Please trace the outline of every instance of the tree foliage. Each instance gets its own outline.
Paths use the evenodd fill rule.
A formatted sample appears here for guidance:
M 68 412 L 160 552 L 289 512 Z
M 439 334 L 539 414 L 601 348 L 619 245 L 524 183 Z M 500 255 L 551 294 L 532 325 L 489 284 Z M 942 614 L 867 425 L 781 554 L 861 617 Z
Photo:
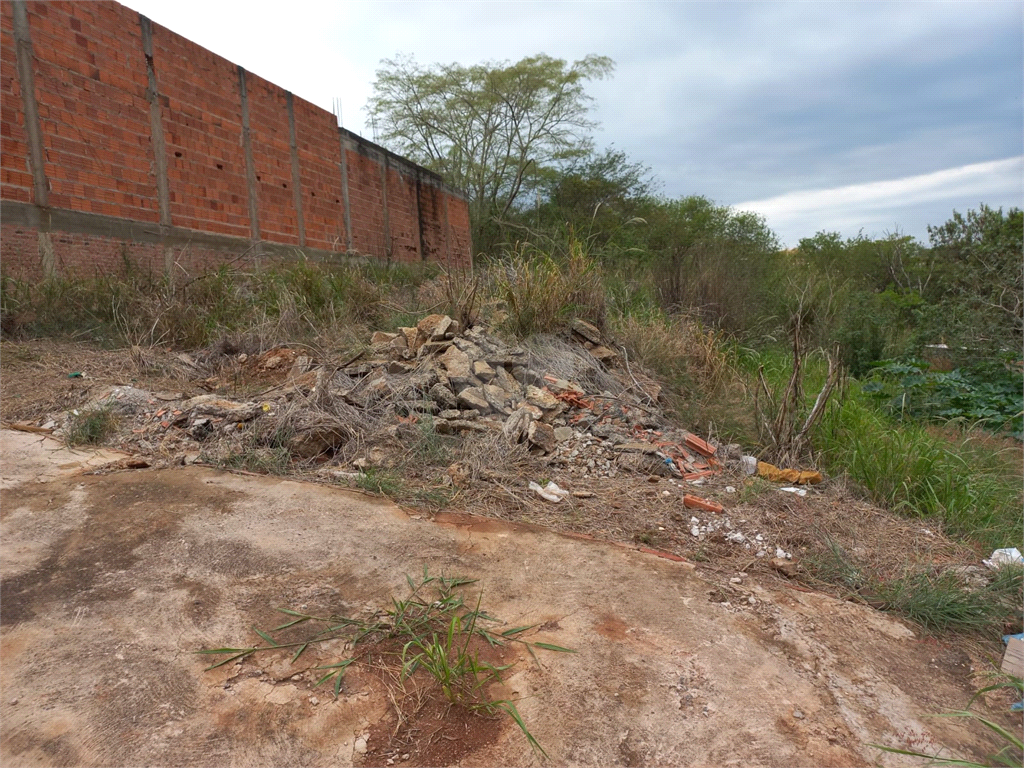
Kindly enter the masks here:
M 366 109 L 380 131 L 380 139 L 392 149 L 441 174 L 452 185 L 468 193 L 477 249 L 486 247 L 493 219 L 506 215 L 523 193 L 541 178 L 545 171 L 591 153 L 589 133 L 596 124 L 588 117 L 591 100 L 584 87 L 588 81 L 610 75 L 615 64 L 607 57 L 591 55 L 572 63 L 541 54 L 515 62 L 495 62 L 466 66 L 455 63 L 422 67 L 410 55 L 382 61 Z
M 962 344 L 980 349 L 1008 349 L 1019 351 L 1024 337 L 1024 279 L 1021 256 L 1024 245 L 1024 212 L 1015 207 L 1005 214 L 1001 211 L 982 204 L 977 211 L 969 210 L 965 216 L 955 211 L 951 219 L 941 226 L 928 228 L 930 239 L 940 273 L 936 288 L 936 299 L 948 321 L 946 332 Z

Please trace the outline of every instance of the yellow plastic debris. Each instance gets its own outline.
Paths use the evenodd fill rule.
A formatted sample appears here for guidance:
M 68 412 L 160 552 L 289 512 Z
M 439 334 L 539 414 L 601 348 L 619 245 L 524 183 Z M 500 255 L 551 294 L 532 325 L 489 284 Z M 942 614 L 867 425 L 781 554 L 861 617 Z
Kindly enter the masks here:
M 791 469 L 781 469 L 767 462 L 757 461 L 757 475 L 774 482 L 784 482 L 796 484 L 817 484 L 823 482 L 823 477 L 820 472 Z

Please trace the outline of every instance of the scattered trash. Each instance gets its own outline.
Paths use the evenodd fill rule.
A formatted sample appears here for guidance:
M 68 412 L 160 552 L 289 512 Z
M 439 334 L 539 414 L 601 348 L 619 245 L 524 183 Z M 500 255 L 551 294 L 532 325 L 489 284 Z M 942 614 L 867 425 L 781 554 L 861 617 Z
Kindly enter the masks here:
M 996 569 L 1001 566 L 1009 564 L 1019 564 L 1024 565 L 1024 558 L 1021 553 L 1017 548 L 1001 548 L 993 551 L 989 558 L 982 561 L 984 565 L 991 569 Z
M 547 500 L 554 502 L 559 502 L 569 495 L 569 492 L 561 488 L 551 480 L 542 488 L 537 482 L 530 481 L 528 488 Z
M 757 461 L 757 475 L 774 482 L 785 482 L 797 484 L 817 484 L 823 482 L 823 477 L 819 471 L 804 471 L 792 469 L 781 469 L 767 462 Z
M 573 491 L 571 495 L 575 498 L 585 499 L 592 498 L 596 495 L 594 492 L 588 491 Z
M 77 372 L 72 372 L 68 374 L 68 378 L 70 379 L 75 378 L 81 378 L 83 377 L 83 373 L 79 371 L 75 371 Z
M 736 493 L 736 488 L 732 486 L 726 486 L 724 490 L 725 490 L 726 493 L 731 494 Z
M 801 497 L 805 497 L 807 495 L 807 491 L 808 490 L 794 487 L 783 487 L 778 490 L 781 492 L 793 493 Z
M 749 476 L 757 473 L 758 465 L 758 460 L 753 456 L 745 455 L 741 457 L 741 466 L 745 474 Z
M 1000 669 L 1003 672 L 1019 677 L 1024 677 L 1024 633 L 1008 635 L 1003 636 L 1003 641 L 1006 646 Z

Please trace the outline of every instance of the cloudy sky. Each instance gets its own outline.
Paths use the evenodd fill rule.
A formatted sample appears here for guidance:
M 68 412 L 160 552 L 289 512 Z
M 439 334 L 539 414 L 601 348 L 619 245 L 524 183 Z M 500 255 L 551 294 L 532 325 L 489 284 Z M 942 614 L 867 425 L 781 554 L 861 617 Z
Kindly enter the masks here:
M 650 167 L 667 196 L 704 195 L 719 203 L 762 213 L 787 246 L 820 230 L 879 236 L 897 229 L 927 241 L 926 227 L 979 204 L 1024 207 L 1024 4 L 1017 0 L 973 0 L 969 2 L 614 2 L 460 2 L 456 0 L 408 2 L 334 2 L 241 0 L 126 0 L 128 6 L 327 110 L 340 98 L 345 126 L 372 138 L 363 112 L 380 59 L 411 53 L 420 63 L 516 60 L 539 52 L 573 61 L 592 53 L 610 56 L 617 64 L 613 78 L 591 84 L 599 146 L 613 145 Z

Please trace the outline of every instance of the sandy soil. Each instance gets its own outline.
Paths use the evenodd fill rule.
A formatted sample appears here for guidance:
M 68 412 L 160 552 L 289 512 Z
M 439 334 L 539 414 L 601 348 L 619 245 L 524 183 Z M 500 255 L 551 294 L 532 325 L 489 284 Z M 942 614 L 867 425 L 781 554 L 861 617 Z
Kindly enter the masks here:
M 104 471 L 90 467 L 116 456 L 66 450 L 47 437 L 0 431 L 2 478 L 0 529 L 0 762 L 4 765 L 388 765 L 671 765 L 917 765 L 918 760 L 880 752 L 871 743 L 980 757 L 995 746 L 963 721 L 925 715 L 964 706 L 977 684 L 970 672 L 987 664 L 965 646 L 918 637 L 906 624 L 861 605 L 749 575 L 734 585 L 691 565 L 622 546 L 449 511 L 432 520 L 352 491 L 276 478 L 241 476 L 198 467 Z M 509 718 L 486 719 L 449 709 L 427 694 L 415 708 L 380 668 L 355 664 L 337 701 L 325 687 L 313 689 L 317 665 L 338 660 L 341 649 L 327 645 L 292 664 L 282 650 L 207 671 L 197 649 L 259 642 L 251 628 L 278 624 L 278 607 L 359 617 L 383 607 L 424 569 L 475 578 L 487 611 L 511 625 L 538 624 L 528 639 L 574 648 L 577 654 L 540 654 L 540 666 L 518 649 L 504 650 L 503 663 L 515 662 L 498 694 L 512 697 L 549 759 L 538 757 Z M 417 730 L 400 728 L 395 692 L 405 716 L 416 715 Z

